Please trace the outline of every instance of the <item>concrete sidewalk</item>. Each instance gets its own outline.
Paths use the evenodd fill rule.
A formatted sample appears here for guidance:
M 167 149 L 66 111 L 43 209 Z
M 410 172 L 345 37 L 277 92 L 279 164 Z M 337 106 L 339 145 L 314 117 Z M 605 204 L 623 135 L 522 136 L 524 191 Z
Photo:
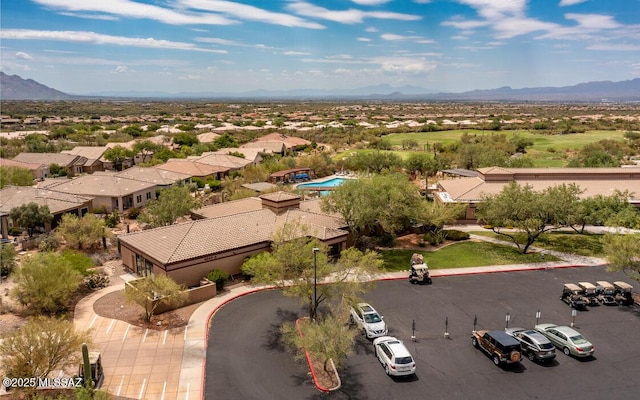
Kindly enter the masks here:
M 79 329 L 92 329 L 94 348 L 102 353 L 105 375 L 105 379 L 102 389 L 117 396 L 136 399 L 204 399 L 204 373 L 208 324 L 214 313 L 226 303 L 238 297 L 268 288 L 267 287 L 241 284 L 233 286 L 198 307 L 185 327 L 162 331 L 151 330 L 130 325 L 123 321 L 104 318 L 97 315 L 93 310 L 93 303 L 99 298 L 111 292 L 124 289 L 124 284 L 102 289 L 80 301 L 76 307 L 74 322 Z M 538 263 L 430 270 L 431 277 L 507 272 L 601 265 L 606 261 L 602 259 L 546 251 L 544 252 L 561 258 L 562 262 L 542 262 Z M 378 274 L 375 280 L 386 280 L 407 279 L 409 271 L 405 271 Z M 478 236 L 479 240 L 495 240 Z

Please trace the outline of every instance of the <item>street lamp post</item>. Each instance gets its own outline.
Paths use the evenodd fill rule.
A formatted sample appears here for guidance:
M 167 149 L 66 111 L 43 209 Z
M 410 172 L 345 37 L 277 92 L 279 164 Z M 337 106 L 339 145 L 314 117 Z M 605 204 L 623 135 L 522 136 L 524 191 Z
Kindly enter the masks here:
M 315 322 L 317 310 L 317 254 L 320 248 L 314 247 L 312 251 L 313 251 L 314 261 L 314 292 L 313 313 L 313 319 Z

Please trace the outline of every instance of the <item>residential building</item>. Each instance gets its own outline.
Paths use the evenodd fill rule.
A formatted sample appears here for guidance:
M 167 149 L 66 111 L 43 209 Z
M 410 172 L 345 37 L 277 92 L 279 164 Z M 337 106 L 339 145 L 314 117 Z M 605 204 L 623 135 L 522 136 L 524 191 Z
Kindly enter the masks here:
M 507 184 L 514 181 L 521 185 L 530 185 L 534 190 L 539 191 L 558 185 L 576 183 L 584 192 L 580 195 L 581 199 L 598 195 L 611 196 L 617 191 L 633 193 L 629 203 L 640 209 L 640 167 L 622 168 L 513 168 L 489 167 L 479 169 L 476 177 L 463 177 L 439 181 L 434 196 L 436 200 L 445 203 L 463 203 L 468 204 L 465 217 L 463 222 L 476 222 L 475 209 L 478 202 L 482 201 L 482 195 L 494 195 L 500 193 Z
M 105 146 L 77 146 L 70 150 L 64 150 L 60 152 L 63 154 L 68 154 L 84 157 L 84 163 L 82 166 L 82 172 L 91 174 L 97 171 L 105 171 L 103 160 L 103 154 L 108 148 Z
M 233 275 L 240 273 L 240 267 L 247 257 L 270 250 L 273 234 L 287 223 L 298 223 L 307 228 L 299 230 L 298 235 L 314 237 L 325 243 L 336 253 L 345 248 L 349 237 L 345 222 L 340 217 L 303 210 L 300 195 L 283 192 L 277 192 L 251 198 L 213 205 L 193 212 L 194 221 L 127 234 L 118 236 L 124 268 L 144 277 L 151 273 L 168 275 L 178 282 L 190 286 L 197 286 L 201 279 L 210 271 L 217 268 Z
M 25 163 L 36 164 L 41 164 L 50 168 L 54 164 L 64 168 L 68 176 L 71 177 L 75 176 L 84 172 L 84 166 L 87 161 L 86 157 L 75 155 L 59 153 L 31 153 L 23 152 L 15 156 L 13 160 Z
M 29 169 L 36 180 L 42 180 L 48 178 L 50 173 L 48 165 L 42 163 L 38 163 L 22 162 L 8 159 L 0 158 L 0 166 L 7 167 L 17 167 L 22 168 Z
M 9 214 L 12 209 L 19 206 L 33 202 L 41 206 L 47 206 L 53 217 L 52 221 L 44 226 L 45 231 L 49 231 L 57 226 L 62 217 L 66 213 L 70 213 L 81 216 L 93 210 L 93 206 L 92 197 L 59 192 L 42 188 L 38 188 L 29 186 L 11 186 L 0 190 L 0 217 L 2 220 L 1 226 L 3 238 L 7 239 L 7 231 L 9 224 Z

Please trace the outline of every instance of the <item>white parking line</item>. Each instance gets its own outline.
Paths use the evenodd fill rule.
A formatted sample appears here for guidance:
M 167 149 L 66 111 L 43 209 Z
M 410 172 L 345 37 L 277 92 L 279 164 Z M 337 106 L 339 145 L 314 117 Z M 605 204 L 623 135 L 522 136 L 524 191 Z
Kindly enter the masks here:
M 188 326 L 185 326 L 184 336 L 183 340 L 185 340 L 186 342 L 187 338 Z
M 128 324 L 122 339 L 122 341 L 125 341 L 127 335 L 131 326 L 132 325 Z
M 162 344 L 164 345 L 166 342 L 168 331 L 169 330 L 165 330 L 164 332 L 164 336 Z
M 121 380 L 121 381 L 117 390 L 116 396 L 119 396 L 121 392 L 122 387 L 125 376 L 126 375 L 122 375 Z
M 187 383 L 187 388 L 185 398 L 185 400 L 188 400 L 189 398 L 190 387 L 190 383 Z
M 112 319 L 111 322 L 108 327 L 106 331 L 107 335 L 108 334 L 116 321 L 115 319 Z
M 143 397 L 144 391 L 146 384 L 146 377 L 143 381 L 139 394 L 138 399 L 142 399 Z
M 91 329 L 96 320 L 97 320 L 98 316 L 99 315 L 95 314 L 88 328 Z
M 162 396 L 161 395 L 161 400 L 164 400 L 166 388 L 167 382 L 165 381 L 163 385 Z
M 142 342 L 144 343 L 146 339 L 148 332 L 148 327 L 145 331 L 145 332 L 143 336 Z

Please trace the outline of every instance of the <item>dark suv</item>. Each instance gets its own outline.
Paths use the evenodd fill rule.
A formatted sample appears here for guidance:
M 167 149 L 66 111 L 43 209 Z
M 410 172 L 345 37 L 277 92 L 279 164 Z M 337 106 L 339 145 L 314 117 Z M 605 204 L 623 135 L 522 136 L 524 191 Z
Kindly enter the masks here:
M 518 363 L 521 359 L 521 345 L 517 340 L 503 331 L 496 330 L 494 331 L 489 331 L 481 330 L 472 332 L 472 344 L 477 348 L 484 350 L 487 354 L 491 356 L 495 365 Z

